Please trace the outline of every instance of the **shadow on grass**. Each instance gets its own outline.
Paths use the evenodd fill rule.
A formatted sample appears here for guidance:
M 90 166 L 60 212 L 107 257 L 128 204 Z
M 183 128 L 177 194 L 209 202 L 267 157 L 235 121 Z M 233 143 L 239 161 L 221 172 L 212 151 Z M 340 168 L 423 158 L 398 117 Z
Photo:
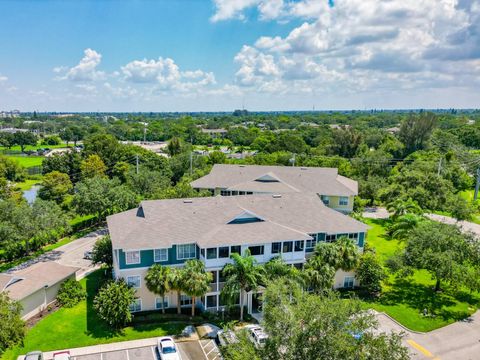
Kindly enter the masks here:
M 103 269 L 94 272 L 86 277 L 87 304 L 86 305 L 87 326 L 86 333 L 95 338 L 110 338 L 122 335 L 122 330 L 113 329 L 105 322 L 99 318 L 93 306 L 93 301 L 98 291 L 108 279 L 107 275 Z
M 383 294 L 378 301 L 380 304 L 393 306 L 391 305 L 403 304 L 411 308 L 415 309 L 422 314 L 425 308 L 429 314 L 443 318 L 445 320 L 460 320 L 469 316 L 469 312 L 462 310 L 455 310 L 454 307 L 460 302 L 466 303 L 478 307 L 479 299 L 472 294 L 469 294 L 462 291 L 457 292 L 445 286 L 445 291 L 441 292 L 435 292 L 432 285 L 428 285 L 415 283 L 410 279 L 396 279 L 393 283 L 391 289 Z

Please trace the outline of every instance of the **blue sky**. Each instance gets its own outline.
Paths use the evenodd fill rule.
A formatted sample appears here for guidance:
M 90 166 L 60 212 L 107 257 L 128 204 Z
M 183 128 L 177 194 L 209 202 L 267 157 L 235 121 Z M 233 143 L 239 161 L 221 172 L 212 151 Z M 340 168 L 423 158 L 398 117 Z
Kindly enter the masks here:
M 243 105 L 252 110 L 338 109 L 439 107 L 479 107 L 480 71 L 480 0 L 424 0 L 419 3 L 413 0 L 336 0 L 185 0 L 173 1 L 151 0 L 4 1 L 0 3 L 0 14 L 4 14 L 0 34 L 0 109 L 55 111 L 230 111 Z

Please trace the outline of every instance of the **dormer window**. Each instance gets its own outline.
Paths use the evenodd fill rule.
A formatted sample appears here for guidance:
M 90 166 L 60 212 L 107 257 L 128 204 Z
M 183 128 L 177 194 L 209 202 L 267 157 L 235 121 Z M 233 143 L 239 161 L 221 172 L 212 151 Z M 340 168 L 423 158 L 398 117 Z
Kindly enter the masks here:
M 260 222 L 264 221 L 264 219 L 257 215 L 249 211 L 245 211 L 238 215 L 228 222 L 228 224 L 240 224 L 256 222 Z
M 267 174 L 261 176 L 256 179 L 255 180 L 255 181 L 260 182 L 280 182 L 280 181 L 275 175 L 271 173 L 267 173 Z

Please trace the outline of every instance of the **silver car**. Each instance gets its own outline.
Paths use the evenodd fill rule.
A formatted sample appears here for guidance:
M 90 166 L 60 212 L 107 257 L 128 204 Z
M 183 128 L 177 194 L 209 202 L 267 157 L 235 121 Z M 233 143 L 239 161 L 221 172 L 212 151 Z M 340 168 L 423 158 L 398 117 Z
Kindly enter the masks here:
M 44 360 L 43 353 L 40 351 L 33 351 L 28 353 L 27 353 L 25 357 L 25 360 Z

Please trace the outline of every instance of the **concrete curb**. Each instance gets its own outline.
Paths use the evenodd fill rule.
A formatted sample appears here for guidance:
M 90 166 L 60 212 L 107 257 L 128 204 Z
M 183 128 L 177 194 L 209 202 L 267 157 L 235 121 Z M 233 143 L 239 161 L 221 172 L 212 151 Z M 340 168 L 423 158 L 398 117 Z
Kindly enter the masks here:
M 392 317 L 386 313 L 384 312 L 380 312 L 375 310 L 371 310 L 377 314 L 382 315 L 386 317 L 393 322 L 399 326 L 406 331 L 410 333 L 412 333 L 422 335 L 428 334 L 428 332 L 423 332 L 412 330 L 402 324 Z

